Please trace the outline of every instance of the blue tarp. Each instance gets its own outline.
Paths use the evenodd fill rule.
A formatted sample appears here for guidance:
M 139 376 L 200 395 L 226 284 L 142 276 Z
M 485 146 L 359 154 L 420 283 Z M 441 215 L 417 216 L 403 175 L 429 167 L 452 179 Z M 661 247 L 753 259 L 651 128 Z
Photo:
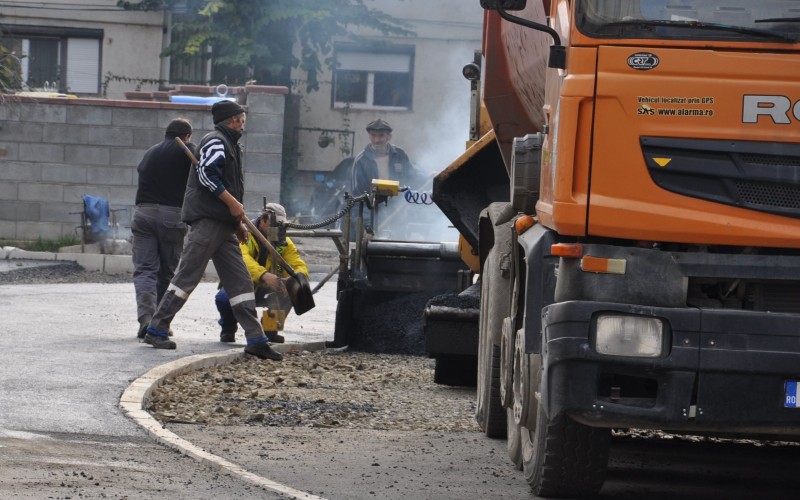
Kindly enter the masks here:
M 97 197 L 90 195 L 84 195 L 83 197 L 85 214 L 90 223 L 91 233 L 101 233 L 109 231 L 109 202 L 105 199 L 101 197 Z

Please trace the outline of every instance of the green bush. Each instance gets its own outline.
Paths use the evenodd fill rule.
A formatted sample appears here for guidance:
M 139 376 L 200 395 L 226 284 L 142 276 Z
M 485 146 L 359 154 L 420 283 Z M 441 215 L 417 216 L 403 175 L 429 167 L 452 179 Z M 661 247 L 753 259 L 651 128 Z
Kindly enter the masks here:
M 39 237 L 37 240 L 31 241 L 0 240 L 0 246 L 11 246 L 30 251 L 55 252 L 62 247 L 80 244 L 80 240 L 74 235 L 66 235 L 54 240 L 45 240 Z

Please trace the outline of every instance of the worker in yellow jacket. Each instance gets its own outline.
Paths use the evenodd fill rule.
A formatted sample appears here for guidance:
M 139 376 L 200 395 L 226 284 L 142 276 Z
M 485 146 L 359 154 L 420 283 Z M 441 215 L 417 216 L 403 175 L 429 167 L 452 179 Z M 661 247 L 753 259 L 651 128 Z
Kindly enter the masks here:
M 279 263 L 274 262 L 269 250 L 261 244 L 253 234 L 248 233 L 247 241 L 239 244 L 244 260 L 253 281 L 257 306 L 289 312 L 292 306 L 285 284 L 286 279 L 290 279 L 288 272 L 281 267 Z M 220 334 L 220 342 L 235 342 L 235 333 L 238 327 L 228 296 L 224 288 L 220 288 L 215 298 L 216 305 L 220 315 L 218 322 L 222 328 Z M 281 256 L 292 268 L 296 273 L 308 276 L 308 269 L 297 248 L 290 238 L 286 237 L 284 241 L 270 241 Z M 260 216 L 252 222 L 269 241 L 270 228 L 285 221 L 286 215 L 284 207 L 276 203 L 268 203 Z M 283 343 L 285 338 L 274 331 L 264 331 L 270 342 Z

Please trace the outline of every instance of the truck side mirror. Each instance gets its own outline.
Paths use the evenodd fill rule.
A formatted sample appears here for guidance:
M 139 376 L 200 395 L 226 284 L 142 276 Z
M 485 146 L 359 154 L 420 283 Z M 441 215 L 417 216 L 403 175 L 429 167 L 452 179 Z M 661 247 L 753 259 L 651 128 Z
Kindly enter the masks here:
M 483 9 L 487 9 L 496 10 L 498 2 L 501 2 L 504 10 L 513 11 L 523 10 L 526 6 L 527 0 L 480 0 L 480 4 Z

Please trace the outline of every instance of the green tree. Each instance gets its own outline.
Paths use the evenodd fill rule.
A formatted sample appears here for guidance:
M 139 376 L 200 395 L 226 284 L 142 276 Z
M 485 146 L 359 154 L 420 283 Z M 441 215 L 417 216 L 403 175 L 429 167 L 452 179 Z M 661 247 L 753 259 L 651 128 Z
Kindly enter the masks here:
M 14 93 L 22 88 L 21 73 L 21 66 L 20 59 L 16 52 L 12 50 L 4 44 L 0 42 L 0 93 Z
M 162 55 L 180 58 L 198 57 L 207 47 L 212 47 L 214 66 L 218 75 L 222 74 L 226 83 L 240 83 L 252 79 L 262 84 L 290 85 L 290 70 L 300 67 L 307 75 L 306 87 L 308 91 L 319 90 L 318 76 L 324 65 L 330 68 L 334 67 L 333 40 L 343 37 L 366 44 L 365 39 L 349 32 L 352 27 L 366 28 L 385 35 L 408 36 L 413 34 L 406 24 L 380 11 L 367 7 L 362 0 L 150 0 L 131 1 L 118 0 L 118 5 L 128 10 L 157 10 L 171 8 L 179 4 L 186 6 L 186 14 L 175 15 L 173 27 L 173 42 Z

